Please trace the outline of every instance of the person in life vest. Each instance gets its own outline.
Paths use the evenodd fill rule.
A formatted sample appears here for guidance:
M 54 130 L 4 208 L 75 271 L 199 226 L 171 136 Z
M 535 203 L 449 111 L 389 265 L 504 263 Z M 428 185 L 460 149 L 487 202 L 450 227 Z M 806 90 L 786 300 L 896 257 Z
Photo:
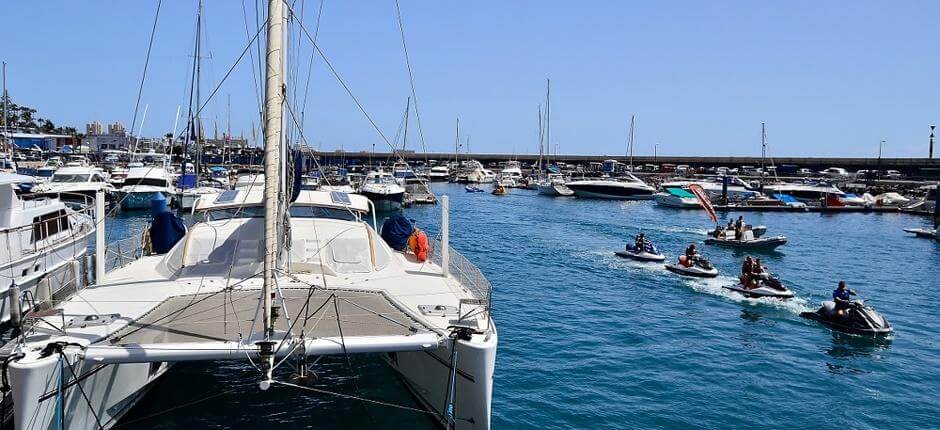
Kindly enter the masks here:
M 421 262 L 427 261 L 430 250 L 429 240 L 425 232 L 415 226 L 413 233 L 408 240 L 408 249 L 413 252 L 418 260 Z

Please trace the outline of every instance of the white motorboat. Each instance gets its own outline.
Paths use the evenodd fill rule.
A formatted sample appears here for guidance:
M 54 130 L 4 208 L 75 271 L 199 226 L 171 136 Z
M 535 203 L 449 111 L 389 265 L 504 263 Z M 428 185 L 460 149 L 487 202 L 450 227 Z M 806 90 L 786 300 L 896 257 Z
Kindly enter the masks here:
M 120 203 L 120 208 L 126 210 L 147 209 L 151 207 L 150 203 L 156 194 L 162 194 L 167 201 L 171 201 L 175 194 L 175 189 L 171 184 L 169 174 L 163 167 L 155 166 L 131 167 L 122 187 L 115 191 L 116 198 Z
M 788 183 L 768 184 L 764 186 L 764 191 L 769 194 L 781 194 L 791 196 L 802 202 L 818 206 L 831 196 L 834 198 L 841 198 L 845 196 L 845 193 L 835 186 L 831 184 L 819 182 L 811 182 L 807 183 Z
M 663 192 L 657 193 L 654 195 L 654 199 L 658 205 L 668 207 L 687 209 L 696 209 L 701 208 L 701 205 L 694 195 L 685 189 L 674 187 L 666 187 Z
M 98 192 L 104 192 L 106 196 L 116 189 L 110 182 L 103 169 L 85 166 L 67 166 L 58 169 L 52 176 L 49 181 L 36 186 L 30 191 L 40 194 L 58 197 L 65 200 L 74 200 L 89 201 L 95 197 Z
M 571 196 L 575 194 L 575 192 L 567 186 L 563 175 L 559 174 L 549 174 L 547 178 L 536 182 L 536 188 L 539 192 L 539 194 L 549 196 Z
M 204 196 L 209 196 L 221 193 L 226 190 L 220 182 L 211 180 L 203 180 L 195 187 L 178 187 L 177 202 L 178 207 L 183 210 L 191 210 L 195 205 L 196 200 Z
M 522 174 L 520 162 L 516 161 L 508 161 L 505 168 L 500 171 L 494 180 L 494 184 L 498 183 L 504 186 L 514 188 L 523 186 L 524 182 L 524 178 Z
M 688 189 L 688 185 L 695 184 L 701 186 L 708 196 L 713 202 L 720 202 L 725 188 L 729 202 L 737 202 L 758 197 L 760 193 L 752 189 L 745 183 L 736 177 L 728 177 L 728 183 L 726 188 L 723 183 L 724 179 L 720 178 L 713 180 L 700 179 L 694 180 L 673 180 L 662 183 L 661 186 L 664 190 L 671 189 Z
M 32 177 L 3 173 L 0 177 L 0 235 L 5 245 L 0 248 L 0 271 L 6 279 L 0 286 L 1 301 L 0 306 L 0 322 L 8 322 L 15 306 L 22 310 L 34 305 L 45 307 L 55 297 L 62 297 L 68 287 L 72 292 L 78 286 L 80 273 L 72 264 L 79 263 L 86 253 L 89 238 L 94 228 L 93 214 L 95 209 L 94 199 L 81 206 L 64 204 L 60 199 L 53 197 L 41 197 L 25 200 L 16 193 L 19 184 L 32 181 Z M 17 285 L 17 293 L 10 294 L 11 283 Z
M 627 174 L 627 176 L 621 180 L 607 178 L 591 179 L 584 179 L 566 182 L 566 186 L 570 189 L 573 190 L 576 196 L 590 198 L 617 199 L 635 200 L 648 199 L 652 199 L 655 189 L 631 174 Z
M 244 174 L 236 176 L 236 180 L 234 185 L 234 189 L 248 190 L 249 189 L 258 189 L 263 188 L 265 180 L 264 174 Z
M 435 166 L 430 169 L 428 175 L 428 179 L 433 182 L 445 182 L 449 181 L 451 176 L 449 168 L 446 166 Z
M 48 317 L 23 327 L 4 363 L 13 407 L 13 421 L 17 430 L 111 428 L 137 402 L 146 401 L 146 392 L 175 362 L 224 360 L 245 363 L 244 374 L 252 374 L 262 392 L 275 385 L 307 396 L 306 376 L 319 362 L 313 358 L 327 355 L 380 354 L 440 424 L 458 430 L 489 430 L 498 336 L 490 311 L 491 288 L 478 269 L 449 247 L 448 201 L 443 199 L 441 243 L 434 243 L 429 261 L 419 261 L 417 255 L 392 250 L 364 218 L 369 201 L 360 196 L 331 192 L 301 190 L 293 202 L 280 187 L 283 94 L 282 55 L 285 1 L 268 0 L 265 112 L 265 187 L 257 190 L 234 190 L 196 201 L 197 220 L 166 254 L 145 256 L 97 277 L 97 283 L 56 304 Z M 300 377 L 292 380 L 277 368 L 290 365 Z
M 395 179 L 392 175 L 386 172 L 378 171 L 373 171 L 368 174 L 358 192 L 370 199 L 374 204 L 377 210 L 382 211 L 392 211 L 400 209 L 402 205 L 405 190 Z

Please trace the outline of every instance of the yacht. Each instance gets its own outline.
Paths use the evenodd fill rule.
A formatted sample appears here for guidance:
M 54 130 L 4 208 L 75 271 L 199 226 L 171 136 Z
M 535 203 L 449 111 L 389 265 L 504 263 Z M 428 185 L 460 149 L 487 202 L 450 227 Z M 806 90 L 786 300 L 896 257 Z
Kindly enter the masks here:
M 652 199 L 655 189 L 633 175 L 628 173 L 627 176 L 621 179 L 602 178 L 592 179 L 584 179 L 566 182 L 566 186 L 573 191 L 579 197 L 613 199 L 637 200 Z
M 392 211 L 400 209 L 402 205 L 405 190 L 395 179 L 392 175 L 386 172 L 378 171 L 373 171 L 368 174 L 359 189 L 359 193 L 370 199 L 374 204 L 377 210 L 382 211 Z
M 663 189 L 682 189 L 687 190 L 689 185 L 693 184 L 699 184 L 713 202 L 720 202 L 725 188 L 723 183 L 723 179 L 720 177 L 714 180 L 708 179 L 684 180 L 673 180 L 665 182 L 660 185 Z M 752 188 L 737 177 L 728 177 L 727 192 L 727 197 L 729 202 L 739 202 L 757 197 L 761 194 Z
M 53 195 L 65 200 L 73 200 L 89 201 L 99 192 L 104 192 L 107 197 L 116 189 L 109 181 L 105 172 L 99 168 L 84 166 L 66 166 L 58 169 L 48 181 L 33 187 L 32 192 L 45 195 Z
M 33 181 L 31 177 L 3 172 L 0 176 L 0 234 L 6 246 L 0 247 L 0 273 L 4 274 L 5 282 L 1 283 L 2 303 L 0 307 L 0 324 L 10 320 L 12 310 L 22 311 L 32 306 L 45 306 L 53 299 L 61 297 L 67 289 L 74 290 L 79 280 L 80 271 L 72 267 L 73 263 L 81 262 L 86 253 L 89 238 L 94 229 L 93 213 L 95 205 L 91 204 L 80 207 L 67 205 L 55 197 L 22 198 L 17 193 L 20 184 Z M 11 293 L 11 284 L 17 287 L 16 293 Z
M 429 180 L 433 182 L 444 182 L 449 181 L 450 177 L 450 169 L 446 166 L 435 166 L 430 169 L 428 176 Z
M 57 170 L 63 166 L 63 162 L 62 162 L 60 157 L 50 157 L 43 165 L 36 169 L 35 176 L 43 180 L 47 180 L 52 177 Z
M 701 207 L 701 205 L 694 195 L 685 189 L 677 187 L 664 187 L 664 191 L 654 195 L 654 199 L 657 204 L 661 206 L 677 208 L 681 208 L 696 209 Z
M 809 204 L 819 205 L 830 197 L 840 199 L 845 196 L 845 193 L 835 186 L 831 184 L 823 182 L 809 182 L 805 183 L 787 183 L 769 184 L 764 186 L 764 192 L 770 194 L 782 194 L 791 196 L 802 202 Z
M 522 186 L 524 182 L 520 163 L 517 161 L 509 161 L 504 169 L 502 169 L 494 180 L 494 184 L 501 184 L 506 187 L 511 187 L 513 188 Z
M 171 201 L 175 194 L 175 190 L 171 185 L 169 174 L 163 167 L 153 166 L 133 167 L 129 169 L 128 174 L 123 186 L 115 191 L 115 195 L 120 204 L 121 209 L 129 210 L 144 209 L 150 208 L 150 202 L 157 193 L 162 194 L 167 201 Z

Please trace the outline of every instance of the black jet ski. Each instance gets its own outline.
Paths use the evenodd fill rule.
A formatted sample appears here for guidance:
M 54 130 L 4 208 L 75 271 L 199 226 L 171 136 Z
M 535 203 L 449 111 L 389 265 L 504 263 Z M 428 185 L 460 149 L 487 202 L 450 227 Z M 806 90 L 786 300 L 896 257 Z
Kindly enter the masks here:
M 724 286 L 722 288 L 737 292 L 749 298 L 771 298 L 788 299 L 796 296 L 795 294 L 780 282 L 779 278 L 769 273 L 764 273 L 759 276 L 759 281 L 756 287 L 749 288 L 740 283 L 730 286 Z
M 717 277 L 719 273 L 718 269 L 713 266 L 708 260 L 701 256 L 697 256 L 693 259 L 694 263 L 690 266 L 687 266 L 681 262 L 677 264 L 665 264 L 666 269 L 674 273 L 685 276 L 708 278 Z
M 845 310 L 843 315 L 839 316 L 836 310 L 835 301 L 824 301 L 821 308 L 814 312 L 803 312 L 799 316 L 818 321 L 840 331 L 855 334 L 871 336 L 883 336 L 891 333 L 893 329 L 884 316 L 878 313 L 871 307 L 865 305 L 863 300 L 853 301 L 850 307 Z
M 629 258 L 641 261 L 646 261 L 659 262 L 665 260 L 665 256 L 658 251 L 653 244 L 647 243 L 644 249 L 638 251 L 635 245 L 627 245 L 623 251 L 615 251 L 615 255 L 625 258 Z

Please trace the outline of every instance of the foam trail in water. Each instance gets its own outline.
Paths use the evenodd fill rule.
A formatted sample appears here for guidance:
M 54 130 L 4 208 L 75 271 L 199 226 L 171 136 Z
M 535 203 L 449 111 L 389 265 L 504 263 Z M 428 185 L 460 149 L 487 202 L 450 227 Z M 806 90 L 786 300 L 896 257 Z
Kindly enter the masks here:
M 748 298 L 736 292 L 721 287 L 726 286 L 730 286 L 738 283 L 737 278 L 729 276 L 720 276 L 713 278 L 699 278 L 683 277 L 681 280 L 695 291 L 719 296 L 736 302 L 762 306 L 769 306 L 788 311 L 798 315 L 799 313 L 812 310 L 807 301 L 800 297 L 796 297 L 784 300 L 773 298 Z

